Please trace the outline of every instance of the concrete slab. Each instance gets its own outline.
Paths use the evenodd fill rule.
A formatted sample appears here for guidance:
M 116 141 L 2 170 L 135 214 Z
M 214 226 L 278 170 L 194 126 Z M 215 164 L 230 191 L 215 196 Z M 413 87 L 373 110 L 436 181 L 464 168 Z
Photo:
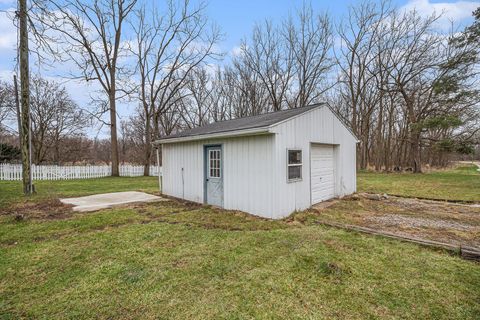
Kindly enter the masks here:
M 120 192 L 99 194 L 81 197 L 59 199 L 62 203 L 74 205 L 73 210 L 82 212 L 93 211 L 112 207 L 131 203 L 146 202 L 161 201 L 166 199 L 142 192 L 132 191 Z

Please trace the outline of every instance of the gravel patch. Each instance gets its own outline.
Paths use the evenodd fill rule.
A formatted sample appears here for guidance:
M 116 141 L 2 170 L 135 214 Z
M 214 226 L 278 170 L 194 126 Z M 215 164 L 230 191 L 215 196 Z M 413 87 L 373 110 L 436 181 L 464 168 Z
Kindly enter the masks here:
M 411 217 L 399 215 L 387 214 L 388 215 L 376 216 L 372 216 L 365 219 L 371 222 L 379 223 L 385 226 L 404 226 L 416 228 L 429 228 L 446 229 L 451 228 L 464 231 L 469 231 L 474 229 L 477 227 L 470 225 L 461 223 L 453 221 L 444 220 L 440 220 L 421 218 Z

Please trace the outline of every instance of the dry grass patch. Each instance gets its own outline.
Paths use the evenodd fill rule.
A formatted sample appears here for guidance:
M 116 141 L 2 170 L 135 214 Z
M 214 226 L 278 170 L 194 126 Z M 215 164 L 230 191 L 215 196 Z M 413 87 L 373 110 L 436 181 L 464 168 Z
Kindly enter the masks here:
M 459 245 L 471 246 L 480 248 L 480 207 L 442 202 L 392 197 L 385 200 L 373 200 L 362 198 L 356 200 L 349 198 L 339 201 L 324 209 L 316 210 L 310 210 L 296 215 L 292 218 L 306 223 L 316 221 L 323 221 L 367 227 L 380 231 L 385 231 L 405 236 L 411 236 Z
M 31 219 L 65 219 L 71 217 L 71 213 L 72 205 L 64 204 L 58 199 L 49 199 L 36 202 L 24 202 L 11 205 L 5 208 L 0 208 L 0 215 L 13 216 L 18 220 Z

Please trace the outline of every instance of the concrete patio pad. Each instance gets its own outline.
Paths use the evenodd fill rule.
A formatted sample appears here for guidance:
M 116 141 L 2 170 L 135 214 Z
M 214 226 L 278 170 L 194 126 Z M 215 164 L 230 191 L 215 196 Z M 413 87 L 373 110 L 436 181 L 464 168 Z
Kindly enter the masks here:
M 99 194 L 81 197 L 59 199 L 62 203 L 74 205 L 73 210 L 82 212 L 93 211 L 131 203 L 144 202 L 150 202 L 167 200 L 163 198 L 142 192 L 132 191 L 120 192 Z

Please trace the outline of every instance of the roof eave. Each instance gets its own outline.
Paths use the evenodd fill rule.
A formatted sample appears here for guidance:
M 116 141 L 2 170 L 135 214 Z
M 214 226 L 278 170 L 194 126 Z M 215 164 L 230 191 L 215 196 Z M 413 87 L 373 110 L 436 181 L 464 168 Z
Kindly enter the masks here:
M 153 142 L 154 145 L 166 144 L 193 141 L 221 138 L 230 138 L 235 137 L 255 135 L 266 134 L 272 134 L 268 126 L 265 127 L 261 127 L 248 129 L 234 130 L 230 131 L 199 135 L 181 137 L 173 138 L 160 139 Z

